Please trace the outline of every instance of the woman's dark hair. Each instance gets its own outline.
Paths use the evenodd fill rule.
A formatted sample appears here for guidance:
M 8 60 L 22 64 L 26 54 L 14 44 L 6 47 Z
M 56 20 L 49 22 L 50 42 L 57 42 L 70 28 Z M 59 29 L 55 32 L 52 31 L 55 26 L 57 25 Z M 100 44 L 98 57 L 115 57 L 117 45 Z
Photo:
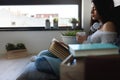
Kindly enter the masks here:
M 105 22 L 110 20 L 111 18 L 111 12 L 114 7 L 114 1 L 112 0 L 92 0 L 92 1 L 94 4 L 96 8 L 98 13 L 100 16 L 103 23 L 105 23 Z
M 114 8 L 112 11 L 112 21 L 113 19 L 115 26 L 116 24 L 116 30 L 118 34 L 119 37 L 120 35 L 120 5 L 115 7 Z

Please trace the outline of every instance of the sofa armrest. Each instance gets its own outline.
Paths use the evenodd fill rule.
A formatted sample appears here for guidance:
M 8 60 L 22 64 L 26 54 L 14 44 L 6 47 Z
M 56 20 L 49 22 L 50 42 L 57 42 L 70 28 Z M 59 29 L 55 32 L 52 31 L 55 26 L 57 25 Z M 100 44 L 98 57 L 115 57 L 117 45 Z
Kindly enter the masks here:
M 120 72 L 120 55 L 110 55 L 108 56 L 103 56 L 91 57 L 87 57 L 85 61 L 85 80 L 120 80 L 120 76 L 119 78 Z

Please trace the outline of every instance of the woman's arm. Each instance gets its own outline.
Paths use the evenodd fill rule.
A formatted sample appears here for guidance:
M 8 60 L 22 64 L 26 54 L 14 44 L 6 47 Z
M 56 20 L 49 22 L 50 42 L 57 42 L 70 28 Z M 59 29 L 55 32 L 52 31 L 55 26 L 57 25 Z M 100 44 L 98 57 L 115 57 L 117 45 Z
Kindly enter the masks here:
M 87 39 L 87 35 L 81 35 L 77 33 L 76 34 L 76 38 L 77 42 L 82 43 Z

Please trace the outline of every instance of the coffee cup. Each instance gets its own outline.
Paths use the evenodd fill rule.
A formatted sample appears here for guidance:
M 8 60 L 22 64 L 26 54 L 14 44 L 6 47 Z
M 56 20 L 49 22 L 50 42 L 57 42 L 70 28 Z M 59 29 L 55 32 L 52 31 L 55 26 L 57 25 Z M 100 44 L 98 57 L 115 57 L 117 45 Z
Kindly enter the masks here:
M 77 32 L 76 34 L 80 36 L 86 36 L 86 32 Z

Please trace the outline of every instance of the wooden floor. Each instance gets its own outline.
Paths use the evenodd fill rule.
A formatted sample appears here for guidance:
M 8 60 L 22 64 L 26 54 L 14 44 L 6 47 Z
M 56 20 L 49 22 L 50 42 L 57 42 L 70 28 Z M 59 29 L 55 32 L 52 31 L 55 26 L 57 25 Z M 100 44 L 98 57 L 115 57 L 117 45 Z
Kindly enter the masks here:
M 7 59 L 4 57 L 0 57 L 0 80 L 16 80 L 16 78 L 20 75 L 21 71 L 22 73 L 25 67 L 30 61 L 31 56 L 29 56 L 27 57 L 15 59 Z

